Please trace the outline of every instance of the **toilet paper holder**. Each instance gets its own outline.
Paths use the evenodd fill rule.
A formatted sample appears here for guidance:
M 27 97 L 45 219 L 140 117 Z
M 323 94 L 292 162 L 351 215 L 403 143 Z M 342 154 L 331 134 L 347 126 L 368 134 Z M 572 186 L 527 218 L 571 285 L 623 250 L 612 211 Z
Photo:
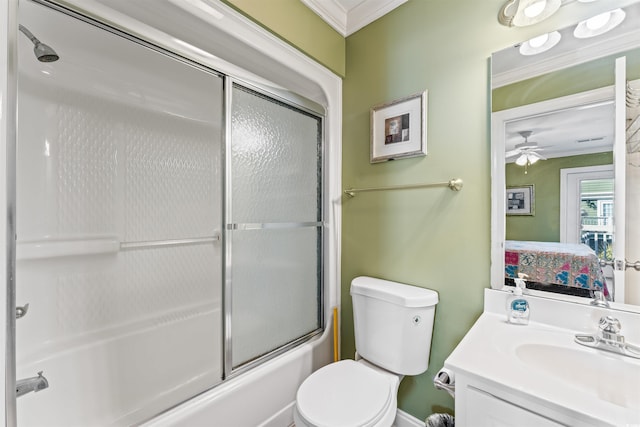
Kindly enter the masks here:
M 435 376 L 433 380 L 434 386 L 437 390 L 443 390 L 450 394 L 453 397 L 455 397 L 455 376 L 453 372 L 446 368 L 442 368 Z

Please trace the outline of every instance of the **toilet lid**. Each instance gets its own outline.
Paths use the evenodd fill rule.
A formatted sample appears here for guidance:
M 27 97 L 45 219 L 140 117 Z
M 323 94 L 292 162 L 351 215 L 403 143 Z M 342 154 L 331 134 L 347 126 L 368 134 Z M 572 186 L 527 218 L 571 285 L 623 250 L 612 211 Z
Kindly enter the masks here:
M 394 392 L 392 382 L 388 377 L 352 360 L 344 360 L 326 366 L 315 372 L 305 380 L 298 390 L 296 403 L 299 415 L 312 425 L 319 426 L 353 426 L 363 427 L 373 425 L 381 418 L 392 401 Z

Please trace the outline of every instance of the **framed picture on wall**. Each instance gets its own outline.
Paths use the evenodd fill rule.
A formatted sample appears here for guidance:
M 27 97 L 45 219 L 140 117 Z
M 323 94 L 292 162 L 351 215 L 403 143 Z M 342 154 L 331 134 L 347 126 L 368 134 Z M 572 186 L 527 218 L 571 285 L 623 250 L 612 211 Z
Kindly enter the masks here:
M 507 187 L 506 192 L 506 215 L 525 215 L 534 216 L 534 206 L 535 202 L 534 195 L 534 185 L 523 185 L 525 186 L 511 187 Z
M 417 156 L 423 156 L 427 154 L 426 143 L 426 122 L 427 90 L 389 103 L 376 106 L 371 109 L 371 139 L 370 162 L 375 163 Z

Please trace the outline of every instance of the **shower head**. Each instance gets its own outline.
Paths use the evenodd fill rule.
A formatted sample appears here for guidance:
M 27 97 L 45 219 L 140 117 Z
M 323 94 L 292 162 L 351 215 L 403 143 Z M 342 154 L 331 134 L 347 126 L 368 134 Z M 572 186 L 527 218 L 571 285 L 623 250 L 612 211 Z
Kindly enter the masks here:
M 25 27 L 23 25 L 19 25 L 19 30 L 25 34 L 31 41 L 34 45 L 34 53 L 37 59 L 41 62 L 52 62 L 56 61 L 60 58 L 55 51 L 49 46 L 41 42 Z

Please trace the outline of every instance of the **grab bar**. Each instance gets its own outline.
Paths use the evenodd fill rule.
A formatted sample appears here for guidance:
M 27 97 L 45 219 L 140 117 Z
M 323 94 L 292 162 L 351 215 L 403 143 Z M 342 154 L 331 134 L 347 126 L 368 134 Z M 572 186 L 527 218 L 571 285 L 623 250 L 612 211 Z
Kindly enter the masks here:
M 220 235 L 216 235 L 212 236 L 199 238 L 177 239 L 165 240 L 149 241 L 127 242 L 120 243 L 120 250 L 129 250 L 145 248 L 149 248 L 168 247 L 212 243 L 220 240 Z
M 17 242 L 16 249 L 16 260 L 24 260 L 43 259 L 70 256 L 79 256 L 109 254 L 114 254 L 121 251 L 149 248 L 169 247 L 191 245 L 207 244 L 220 241 L 221 237 L 218 233 L 211 236 L 191 238 L 142 241 L 121 242 L 115 237 L 93 237 L 62 239 L 47 239 Z

